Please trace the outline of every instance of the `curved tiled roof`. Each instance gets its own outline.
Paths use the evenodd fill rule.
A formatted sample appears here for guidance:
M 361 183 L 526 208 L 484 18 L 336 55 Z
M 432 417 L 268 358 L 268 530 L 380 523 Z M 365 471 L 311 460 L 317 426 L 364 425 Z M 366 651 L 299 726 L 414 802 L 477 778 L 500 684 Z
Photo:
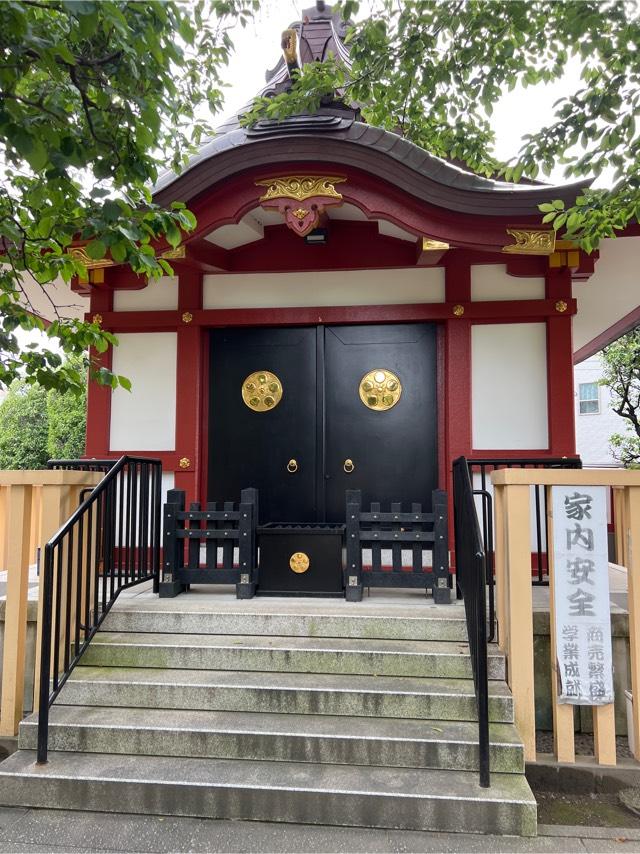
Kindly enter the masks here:
M 395 185 L 422 200 L 455 211 L 479 214 L 519 216 L 538 215 L 538 204 L 555 197 L 571 202 L 588 181 L 559 186 L 522 183 L 514 184 L 482 177 L 429 153 L 396 134 L 361 122 L 357 105 L 342 104 L 336 92 L 336 100 L 320 109 L 317 115 L 296 116 L 280 121 L 262 121 L 250 128 L 241 127 L 240 116 L 249 111 L 251 103 L 219 127 L 214 138 L 205 143 L 180 174 L 165 171 L 153 189 L 158 201 L 165 203 L 178 196 L 186 203 L 213 184 L 247 168 L 309 159 L 319 164 L 327 162 L 360 168 Z M 346 66 L 350 66 L 348 49 L 344 42 L 347 26 L 324 0 L 317 0 L 315 8 L 303 10 L 301 20 L 289 26 L 296 31 L 299 44 L 298 63 L 303 64 L 324 60 L 330 51 Z M 290 85 L 289 70 L 283 57 L 267 75 L 267 84 L 259 94 L 268 97 L 284 90 Z
M 555 197 L 570 202 L 588 182 L 582 181 L 564 185 L 543 185 L 515 184 L 486 178 L 464 170 L 434 155 L 394 133 L 354 120 L 351 111 L 345 108 L 345 116 L 334 109 L 312 116 L 297 116 L 281 121 L 263 121 L 251 128 L 241 128 L 237 119 L 228 122 L 220 128 L 217 136 L 203 145 L 179 175 L 169 172 L 162 174 L 153 192 L 161 204 L 178 196 L 187 202 L 216 182 L 251 167 L 267 164 L 279 165 L 296 160 L 310 159 L 318 163 L 329 162 L 362 168 L 423 200 L 455 211 L 485 215 L 529 215 L 538 213 L 538 204 Z

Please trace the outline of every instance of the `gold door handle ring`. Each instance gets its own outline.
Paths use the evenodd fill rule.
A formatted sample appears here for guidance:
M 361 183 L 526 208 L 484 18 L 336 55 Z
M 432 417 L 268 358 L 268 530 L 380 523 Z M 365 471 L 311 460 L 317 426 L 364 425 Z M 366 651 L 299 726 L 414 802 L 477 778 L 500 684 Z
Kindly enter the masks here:
M 350 473 L 354 471 L 355 466 L 352 460 L 350 459 L 346 459 L 343 464 L 343 468 L 346 473 Z
M 296 460 L 291 458 L 287 464 L 287 469 L 289 473 L 295 473 L 298 469 L 298 464 Z

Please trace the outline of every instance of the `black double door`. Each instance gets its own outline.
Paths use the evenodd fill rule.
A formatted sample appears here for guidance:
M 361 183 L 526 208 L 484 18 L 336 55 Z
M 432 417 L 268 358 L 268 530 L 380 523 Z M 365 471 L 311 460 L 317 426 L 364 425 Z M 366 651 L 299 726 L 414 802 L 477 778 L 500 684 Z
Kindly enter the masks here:
M 420 502 L 429 507 L 432 490 L 437 487 L 436 343 L 435 326 L 427 324 L 277 328 L 235 328 L 211 332 L 209 447 L 209 501 L 238 500 L 242 488 L 252 486 L 259 490 L 261 524 L 272 522 L 344 522 L 346 489 L 362 489 L 364 505 L 374 501 Z

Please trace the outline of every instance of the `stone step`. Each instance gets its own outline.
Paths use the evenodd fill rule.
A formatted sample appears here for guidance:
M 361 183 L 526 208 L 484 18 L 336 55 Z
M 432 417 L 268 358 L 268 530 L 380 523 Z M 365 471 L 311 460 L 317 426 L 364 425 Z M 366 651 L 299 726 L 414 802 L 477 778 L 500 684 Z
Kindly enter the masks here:
M 235 712 L 189 711 L 150 709 L 53 705 L 49 722 L 49 749 L 56 751 L 78 751 L 140 755 L 301 762 L 328 764 L 464 770 L 478 770 L 478 728 L 476 723 L 403 719 Z M 495 772 L 524 773 L 523 749 L 514 725 L 494 724 L 491 728 L 491 767 Z M 37 749 L 37 716 L 33 715 L 21 723 L 19 745 L 25 749 Z
M 95 637 L 82 658 L 87 665 L 109 666 L 264 671 L 382 675 L 432 677 L 470 678 L 472 674 L 468 644 L 458 642 L 373 639 L 287 637 L 275 636 L 187 635 L 162 633 L 116 633 L 100 631 Z M 490 646 L 488 661 L 489 679 L 503 679 L 505 674 L 504 657 L 495 646 Z
M 52 808 L 161 815 L 179 815 L 238 820 L 254 820 L 441 831 L 468 831 L 533 836 L 536 832 L 536 802 L 522 774 L 493 774 L 491 788 L 480 788 L 476 772 L 406 769 L 282 762 L 135 756 L 82 753 L 51 752 L 46 766 L 36 766 L 34 751 L 20 750 L 0 764 L 0 804 L 7 806 Z
M 78 666 L 74 669 L 59 696 L 59 702 L 69 705 L 136 707 L 144 708 L 333 715 L 473 721 L 477 719 L 475 693 L 472 679 L 461 679 L 367 676 L 331 674 L 279 673 L 231 671 Z M 506 683 L 492 680 L 489 684 L 489 709 L 491 722 L 511 723 L 514 719 L 512 698 Z
M 214 612 L 209 604 L 207 611 L 183 611 L 166 608 L 165 610 L 112 609 L 104 621 L 103 630 L 111 632 L 134 632 L 239 635 L 340 638 L 362 638 L 431 641 L 467 641 L 466 625 L 463 614 L 455 617 L 442 616 L 442 606 L 425 607 L 425 616 L 416 617 L 415 609 L 394 609 L 400 612 L 387 615 L 368 615 L 355 612 L 352 603 L 341 603 L 343 614 L 328 611 L 317 613 L 231 611 L 226 607 Z

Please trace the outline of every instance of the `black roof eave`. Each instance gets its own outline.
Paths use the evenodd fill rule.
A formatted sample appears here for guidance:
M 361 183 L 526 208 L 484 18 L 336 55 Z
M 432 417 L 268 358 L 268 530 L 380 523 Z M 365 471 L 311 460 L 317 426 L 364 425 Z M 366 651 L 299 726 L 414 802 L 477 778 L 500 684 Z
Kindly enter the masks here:
M 564 185 L 521 185 L 491 180 L 463 170 L 427 152 L 395 134 L 358 122 L 348 122 L 338 130 L 315 132 L 293 132 L 287 129 L 253 137 L 240 127 L 217 137 L 205 145 L 180 175 L 168 173 L 161 177 L 154 191 L 154 200 L 165 205 L 176 198 L 187 203 L 210 187 L 246 170 L 263 166 L 281 167 L 293 161 L 312 160 L 314 164 L 331 163 L 357 168 L 390 183 L 420 200 L 450 211 L 478 216 L 526 217 L 539 215 L 538 204 L 558 198 L 569 204 L 590 184 L 589 179 Z

